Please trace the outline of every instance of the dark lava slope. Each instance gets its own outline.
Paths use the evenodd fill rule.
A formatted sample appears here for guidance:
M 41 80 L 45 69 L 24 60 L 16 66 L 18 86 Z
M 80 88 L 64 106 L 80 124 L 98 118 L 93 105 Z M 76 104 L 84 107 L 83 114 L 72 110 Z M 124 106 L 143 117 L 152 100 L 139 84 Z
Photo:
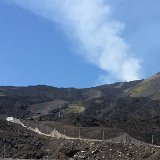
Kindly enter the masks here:
M 152 135 L 154 135 L 154 143 L 160 145 L 160 101 L 155 101 L 145 97 L 132 97 L 134 98 L 126 97 L 121 98 L 109 96 L 103 98 L 95 99 L 89 102 L 86 102 L 86 110 L 83 112 L 79 114 L 73 114 L 69 116 L 69 120 L 75 125 L 80 126 L 102 126 L 114 128 L 118 128 L 122 129 L 130 135 L 140 140 L 151 143 L 152 138 L 151 140 Z
M 150 97 L 154 99 L 160 99 L 160 73 L 158 73 L 145 80 L 141 80 L 128 82 L 119 82 L 112 84 L 104 85 L 96 87 L 83 89 L 69 88 L 59 88 L 48 86 L 42 85 L 23 87 L 18 87 L 6 86 L 0 87 L 0 95 L 8 95 L 27 96 L 40 96 L 47 97 L 53 99 L 62 99 L 75 100 L 90 99 L 97 98 L 110 95 L 119 96 L 125 96 L 142 97 L 140 96 L 146 97 Z
M 36 124 L 37 120 L 39 124 L 44 122 L 50 123 L 54 122 L 62 124 L 65 126 L 83 127 L 86 133 L 87 132 L 85 127 L 92 127 L 93 134 L 96 135 L 96 128 L 114 128 L 119 131 L 119 130 L 127 133 L 133 137 L 140 140 L 151 143 L 153 136 L 154 138 L 154 144 L 160 145 L 160 73 L 157 74 L 146 80 L 118 83 L 83 89 L 67 88 L 59 88 L 41 85 L 24 87 L 0 87 L 0 117 L 6 118 L 7 116 L 11 116 L 19 118 L 25 121 L 29 120 Z M 27 133 L 30 138 L 30 133 L 19 128 L 17 125 L 13 127 L 14 129 L 13 135 L 9 132 L 12 128 L 13 124 L 5 127 L 6 122 L 2 121 L 0 126 L 1 132 L 0 138 L 2 143 L 3 139 L 9 140 L 8 144 L 12 141 L 14 136 L 18 133 L 23 134 Z M 19 144 L 29 144 L 34 140 L 25 141 L 25 137 L 21 135 L 23 139 L 16 138 L 14 143 L 19 142 Z M 10 155 L 16 155 L 16 147 L 15 150 L 11 151 Z M 44 147 L 50 143 L 47 139 Z M 47 155 L 46 151 L 41 157 Z M 10 135 L 6 138 L 3 136 Z M 37 142 L 41 142 L 40 138 Z M 23 159 L 24 154 L 23 152 L 22 157 Z M 38 153 L 32 153 L 36 155 Z M 21 157 L 19 154 L 17 157 Z M 63 155 L 66 156 L 65 152 Z M 6 134 L 2 133 L 7 132 Z
M 50 86 L 41 85 L 24 87 L 0 87 L 0 95 L 4 95 L 23 96 L 36 96 L 47 97 L 53 99 L 73 100 L 78 100 L 91 99 L 98 98 L 102 96 L 112 95 L 121 96 L 127 95 L 128 92 L 126 91 L 143 81 L 134 81 L 132 82 L 114 83 L 115 84 L 106 85 L 90 88 L 83 89 L 67 88 L 58 88 Z

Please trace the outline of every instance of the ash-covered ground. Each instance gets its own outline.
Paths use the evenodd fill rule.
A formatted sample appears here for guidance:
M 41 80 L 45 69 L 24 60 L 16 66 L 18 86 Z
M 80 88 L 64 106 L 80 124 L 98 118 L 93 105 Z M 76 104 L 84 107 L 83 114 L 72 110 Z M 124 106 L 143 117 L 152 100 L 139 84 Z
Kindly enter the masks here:
M 82 141 L 78 140 L 74 140 L 56 139 L 40 135 L 21 126 L 17 124 L 10 123 L 0 119 L 0 157 L 12 158 L 27 159 L 44 159 L 48 158 L 50 160 L 54 159 L 65 160 L 71 159 L 80 160 L 90 159 L 91 160 L 103 160 L 101 159 L 108 160 L 160 160 L 160 148 L 156 147 L 146 146 L 138 146 L 132 145 L 116 144 L 104 142 Z

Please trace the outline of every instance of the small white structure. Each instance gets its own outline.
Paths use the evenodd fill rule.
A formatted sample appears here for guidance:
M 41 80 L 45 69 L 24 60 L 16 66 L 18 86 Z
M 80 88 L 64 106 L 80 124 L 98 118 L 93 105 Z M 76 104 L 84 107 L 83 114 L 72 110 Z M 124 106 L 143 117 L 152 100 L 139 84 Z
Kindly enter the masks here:
M 12 117 L 7 117 L 7 119 L 6 120 L 10 122 L 14 122 L 14 118 Z
M 25 127 L 23 123 L 20 123 L 22 122 L 18 119 L 12 117 L 8 117 L 7 116 L 6 121 L 18 124 L 23 125 L 21 126 Z

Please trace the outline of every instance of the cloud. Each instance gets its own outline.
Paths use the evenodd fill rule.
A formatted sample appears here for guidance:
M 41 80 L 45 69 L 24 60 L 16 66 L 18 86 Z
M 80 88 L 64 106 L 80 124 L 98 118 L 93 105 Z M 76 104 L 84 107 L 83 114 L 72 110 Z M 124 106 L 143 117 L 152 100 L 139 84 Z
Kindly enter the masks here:
M 79 47 L 81 51 L 81 55 L 85 57 L 89 62 L 97 66 L 104 71 L 105 75 L 100 75 L 100 83 L 108 83 L 110 76 L 112 80 L 127 81 L 138 79 L 140 79 L 141 61 L 135 57 L 130 48 L 130 45 L 123 39 L 122 32 L 125 28 L 125 25 L 121 22 L 113 19 L 111 6 L 107 2 L 106 0 L 7 0 L 11 3 L 14 3 L 26 9 L 30 10 L 36 14 L 42 16 L 59 25 L 65 29 L 66 34 L 76 42 Z

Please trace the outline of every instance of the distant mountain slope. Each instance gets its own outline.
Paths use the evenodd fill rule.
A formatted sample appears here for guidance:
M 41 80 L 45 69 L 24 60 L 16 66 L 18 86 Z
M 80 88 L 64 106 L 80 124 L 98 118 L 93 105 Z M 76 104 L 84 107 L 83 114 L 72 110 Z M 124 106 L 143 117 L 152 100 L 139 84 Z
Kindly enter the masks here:
M 124 82 L 119 82 L 112 84 L 104 85 L 96 87 L 80 89 L 72 88 L 58 88 L 50 86 L 40 85 L 35 86 L 19 87 L 7 87 L 9 86 L 4 87 L 0 87 L 0 96 L 8 95 L 21 96 L 44 96 L 53 99 L 73 100 L 77 100 L 92 99 L 110 95 L 119 96 L 126 96 L 128 92 L 128 90 L 134 87 L 143 81 L 139 80 L 138 81 Z
M 50 86 L 42 85 L 38 85 L 36 86 L 19 87 L 0 87 L 0 93 L 4 95 L 9 95 L 26 96 L 43 96 L 54 99 L 80 99 L 81 97 L 80 91 L 78 89 L 70 88 L 58 88 Z
M 144 81 L 142 80 L 134 80 L 136 81 L 124 82 L 117 82 L 113 84 L 99 86 L 94 88 L 96 89 L 100 91 L 101 91 L 101 95 L 104 96 L 111 95 L 121 97 L 129 96 L 128 95 L 129 90 L 130 90 L 134 87 L 141 83 L 142 82 Z
M 0 96 L 8 95 L 27 96 L 44 96 L 53 99 L 73 100 L 77 100 L 92 99 L 110 95 L 122 97 L 128 96 L 135 97 L 151 97 L 149 98 L 160 100 L 160 73 L 158 73 L 145 80 L 140 80 L 128 82 L 117 82 L 113 84 L 109 84 L 90 88 L 79 89 L 73 88 L 59 88 L 50 86 L 40 85 L 35 86 L 19 87 L 5 86 L 7 87 L 0 87 Z
M 148 79 L 143 81 L 134 87 L 129 91 L 129 95 L 133 97 L 152 97 L 150 98 L 160 100 L 160 72 L 159 72 Z

